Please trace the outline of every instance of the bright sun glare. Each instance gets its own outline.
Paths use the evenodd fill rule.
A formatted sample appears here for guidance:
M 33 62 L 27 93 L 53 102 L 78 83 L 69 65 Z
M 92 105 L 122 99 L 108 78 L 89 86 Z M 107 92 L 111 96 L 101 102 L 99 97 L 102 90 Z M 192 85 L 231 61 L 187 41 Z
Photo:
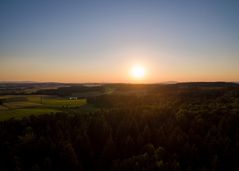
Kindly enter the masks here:
M 139 65 L 136 65 L 132 67 L 131 70 L 131 76 L 135 79 L 142 79 L 145 75 L 145 71 L 144 67 L 143 67 Z

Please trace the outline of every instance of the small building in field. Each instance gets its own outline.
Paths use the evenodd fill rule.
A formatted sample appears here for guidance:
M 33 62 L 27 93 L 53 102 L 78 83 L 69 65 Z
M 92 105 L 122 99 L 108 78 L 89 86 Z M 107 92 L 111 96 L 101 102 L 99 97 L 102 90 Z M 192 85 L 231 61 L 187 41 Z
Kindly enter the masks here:
M 79 98 L 77 97 L 69 97 L 69 100 L 77 100 Z

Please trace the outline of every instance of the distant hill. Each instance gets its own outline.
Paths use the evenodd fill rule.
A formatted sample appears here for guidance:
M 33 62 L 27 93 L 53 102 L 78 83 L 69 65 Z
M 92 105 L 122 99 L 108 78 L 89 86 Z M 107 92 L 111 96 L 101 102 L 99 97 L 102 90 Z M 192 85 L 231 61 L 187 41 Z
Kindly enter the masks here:
M 239 85 L 237 83 L 229 82 L 184 82 L 182 83 L 178 83 L 175 85 L 180 86 L 195 87 L 238 87 Z
M 29 81 L 0 81 L 0 84 L 26 84 L 31 83 L 29 84 L 33 83 L 37 83 L 39 82 Z
M 176 84 L 180 82 L 175 81 L 165 81 L 167 82 L 162 82 L 159 84 Z

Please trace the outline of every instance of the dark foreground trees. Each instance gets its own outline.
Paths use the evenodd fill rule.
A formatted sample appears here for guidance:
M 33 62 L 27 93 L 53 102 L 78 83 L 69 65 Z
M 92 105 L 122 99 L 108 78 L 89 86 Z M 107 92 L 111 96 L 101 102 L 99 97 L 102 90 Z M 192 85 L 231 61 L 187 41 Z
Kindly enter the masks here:
M 224 93 L 209 94 L 204 92 L 193 92 L 185 94 L 164 97 L 156 95 L 137 97 L 104 96 L 89 100 L 94 105 L 102 106 L 99 110 L 93 113 L 61 113 L 54 115 L 44 115 L 36 117 L 34 116 L 20 120 L 11 119 L 0 123 L 0 170 L 37 171 L 41 170 L 48 171 L 76 171 L 87 170 L 138 171 L 158 170 L 171 171 L 185 170 L 189 171 L 224 170 L 237 170 L 239 161 L 239 101 L 238 90 L 225 90 Z M 110 102 L 111 107 L 103 107 Z

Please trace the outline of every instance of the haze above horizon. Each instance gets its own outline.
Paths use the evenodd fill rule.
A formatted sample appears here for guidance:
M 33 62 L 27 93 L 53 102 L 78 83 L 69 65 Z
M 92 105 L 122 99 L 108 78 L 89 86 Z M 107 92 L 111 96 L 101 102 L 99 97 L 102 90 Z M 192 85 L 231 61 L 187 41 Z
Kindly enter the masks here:
M 189 0 L 180 1 L 154 0 L 150 1 L 144 0 L 129 0 L 115 1 L 105 0 L 99 1 L 95 0 L 89 1 L 58 1 L 2 0 L 0 4 L 0 81 L 19 81 L 26 80 L 44 82 L 71 82 L 75 83 L 86 82 L 115 82 L 146 83 L 165 82 L 171 80 L 182 82 L 199 81 L 224 81 L 239 82 L 239 0 L 203 0 L 199 1 Z M 135 65 L 140 65 L 144 69 L 137 69 L 134 78 L 129 73 Z M 137 79 L 139 75 L 143 79 Z

